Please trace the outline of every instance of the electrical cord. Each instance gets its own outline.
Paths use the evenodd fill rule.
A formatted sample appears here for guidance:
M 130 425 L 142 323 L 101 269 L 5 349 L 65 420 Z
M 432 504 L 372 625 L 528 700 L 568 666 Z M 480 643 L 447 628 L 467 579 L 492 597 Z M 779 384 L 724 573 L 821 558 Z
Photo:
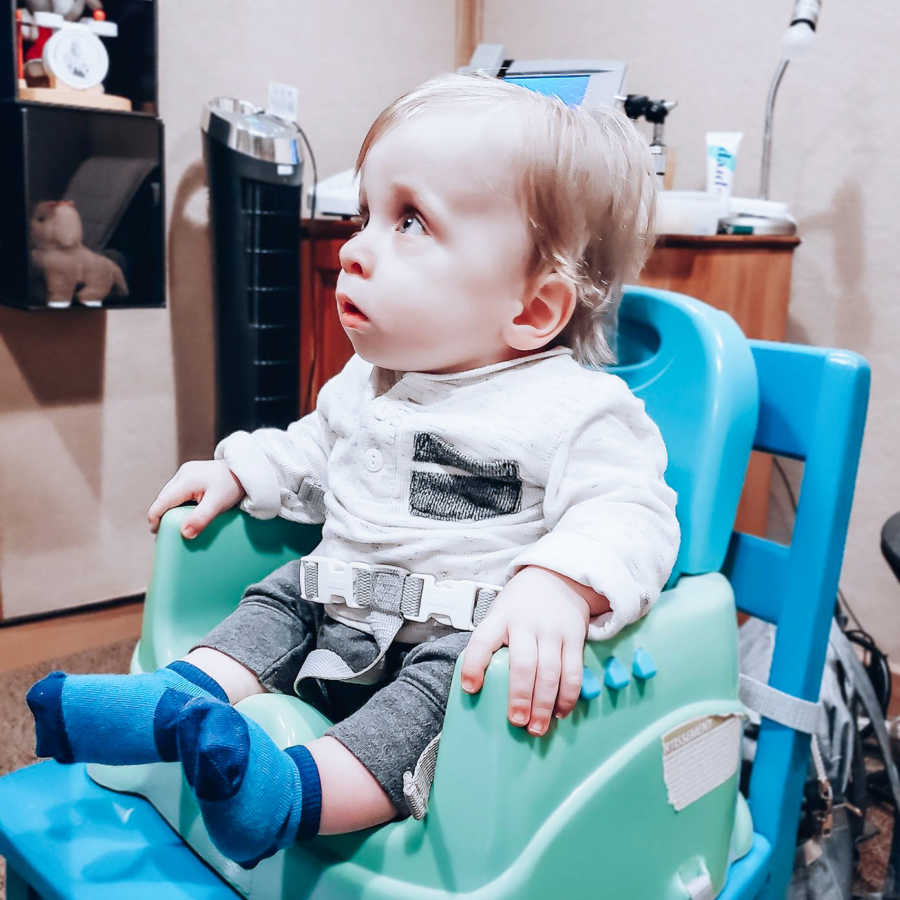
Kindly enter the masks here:
M 862 648 L 866 655 L 862 661 L 877 696 L 884 715 L 886 715 L 891 696 L 891 673 L 886 655 L 877 646 L 873 638 L 867 632 L 859 630 L 845 631 L 845 635 L 850 642 Z
M 318 349 L 318 343 L 316 339 L 315 328 L 316 317 L 313 315 L 311 324 L 313 329 L 312 352 L 310 358 L 309 368 L 306 376 L 305 393 L 303 400 L 303 412 L 308 412 L 311 399 L 313 379 L 317 363 Z M 310 202 L 310 220 L 314 219 L 315 215 L 317 195 L 317 184 L 318 180 L 316 159 L 310 143 L 304 131 L 298 122 L 293 122 L 302 138 L 309 156 L 313 172 L 313 187 Z
M 302 127 L 296 121 L 293 123 L 303 139 L 307 152 L 309 156 L 313 171 L 313 183 L 312 197 L 310 203 L 310 219 L 315 218 L 315 212 L 317 189 L 317 169 L 316 160 L 309 141 Z

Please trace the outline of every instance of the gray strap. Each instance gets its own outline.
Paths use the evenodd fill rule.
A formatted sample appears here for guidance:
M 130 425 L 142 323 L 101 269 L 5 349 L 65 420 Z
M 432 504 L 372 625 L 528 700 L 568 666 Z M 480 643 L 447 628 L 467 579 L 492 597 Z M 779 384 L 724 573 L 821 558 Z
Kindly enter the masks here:
M 374 684 L 382 675 L 384 657 L 403 624 L 402 607 L 405 600 L 409 605 L 422 590 L 421 580 L 392 571 L 375 569 L 371 571 L 359 570 L 354 572 L 354 594 L 358 602 L 369 610 L 367 620 L 378 648 L 378 654 L 370 664 L 361 670 L 355 671 L 335 652 L 325 649 L 315 649 L 309 653 L 295 680 L 295 690 L 303 679 L 312 678 L 343 681 L 358 684 Z M 318 596 L 317 581 L 313 565 L 307 564 L 304 568 L 304 575 L 306 596 L 313 598 Z
M 473 621 L 473 626 L 477 627 L 484 619 L 487 615 L 494 601 L 498 595 L 500 591 L 484 588 L 480 588 L 476 593 L 476 599 L 472 617 Z
M 825 728 L 827 723 L 824 707 L 821 702 L 809 702 L 771 687 L 742 673 L 740 677 L 740 699 L 747 706 L 764 716 L 789 728 L 809 734 L 813 734 Z
M 313 602 L 317 599 L 319 594 L 318 587 L 318 564 L 307 560 L 301 560 L 301 569 L 304 582 L 303 587 L 302 596 Z
M 417 616 L 419 612 L 424 585 L 422 580 L 413 575 L 405 578 L 403 584 L 403 590 L 400 605 L 400 609 L 401 615 L 405 617 L 412 616 Z
M 900 809 L 900 778 L 895 764 L 882 710 L 870 681 L 868 674 L 856 654 L 850 642 L 841 630 L 836 621 L 832 621 L 829 643 L 836 653 L 846 671 L 850 673 L 853 686 L 863 702 L 879 743 L 887 772 L 896 809 Z
M 407 771 L 403 773 L 403 793 L 414 819 L 419 820 L 424 818 L 427 810 L 428 800 L 433 782 L 441 733 L 437 734 L 428 744 L 418 759 L 414 773 Z
M 327 649 L 314 649 L 307 656 L 295 680 L 295 690 L 297 690 L 301 681 L 307 678 L 342 681 L 355 684 L 375 684 L 381 679 L 383 672 L 383 659 L 402 624 L 402 618 L 382 623 L 378 621 L 382 616 L 372 615 L 369 620 L 378 648 L 378 653 L 373 661 L 363 669 L 355 671 L 335 652 Z
M 324 501 L 325 492 L 321 484 L 306 476 L 302 481 L 297 492 L 298 501 L 308 506 L 323 512 L 325 508 Z

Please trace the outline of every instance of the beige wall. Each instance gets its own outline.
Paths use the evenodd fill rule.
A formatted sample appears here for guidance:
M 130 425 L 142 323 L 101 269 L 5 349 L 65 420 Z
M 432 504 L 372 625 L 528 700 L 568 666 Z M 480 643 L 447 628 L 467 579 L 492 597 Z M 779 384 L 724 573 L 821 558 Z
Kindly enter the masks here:
M 166 310 L 29 313 L 0 309 L 0 585 L 5 615 L 16 616 L 142 591 L 153 547 L 142 520 L 147 505 L 180 460 L 209 453 L 212 437 L 212 362 L 209 251 L 198 123 L 201 104 L 212 95 L 232 93 L 263 102 L 269 79 L 294 83 L 300 88 L 300 118 L 316 150 L 321 175 L 350 166 L 367 124 L 387 100 L 436 71 L 453 67 L 454 5 L 450 0 L 315 3 L 253 0 L 160 2 L 160 102 L 166 133 L 170 305 Z M 790 329 L 792 339 L 850 347 L 867 355 L 873 366 L 872 403 L 843 577 L 844 589 L 855 610 L 895 657 L 900 649 L 898 589 L 877 551 L 880 526 L 900 505 L 895 459 L 900 433 L 894 398 L 900 331 L 894 297 L 900 278 L 900 255 L 895 250 L 896 148 L 900 142 L 893 83 L 900 68 L 893 49 L 900 43 L 900 11 L 876 0 L 826 4 L 815 51 L 789 69 L 778 100 L 772 196 L 791 202 L 804 243 L 797 252 Z M 748 195 L 756 188 L 764 101 L 790 0 L 759 0 L 755 3 L 651 2 L 485 0 L 484 39 L 503 43 L 517 56 L 614 56 L 629 61 L 628 89 L 680 100 L 666 133 L 677 154 L 676 188 L 703 187 L 704 131 L 733 128 L 746 132 L 738 164 L 737 191 Z
M 147 506 L 181 460 L 211 453 L 213 405 L 210 260 L 199 126 L 202 103 L 216 94 L 231 94 L 264 103 L 270 79 L 295 84 L 299 90 L 299 117 L 316 153 L 321 176 L 350 167 L 367 126 L 385 103 L 431 74 L 454 67 L 454 6 L 451 0 L 376 0 L 370 3 L 257 0 L 159 0 L 159 107 L 166 126 L 169 306 L 162 310 L 24 312 L 0 308 L 0 592 L 4 616 L 15 617 L 132 594 L 146 587 L 153 545 L 143 517 Z
M 900 379 L 900 317 L 897 312 L 900 255 L 897 251 L 900 125 L 896 112 L 896 82 L 900 72 L 900 6 L 875 0 L 840 3 L 825 1 L 816 43 L 808 57 L 789 65 L 777 100 L 771 197 L 788 202 L 797 218 L 803 243 L 796 253 L 788 337 L 796 341 L 851 348 L 869 358 L 873 376 L 868 422 L 842 577 L 843 590 L 854 610 L 894 659 L 900 659 L 900 589 L 879 553 L 879 535 L 884 520 L 900 508 L 898 386 Z M 757 190 L 764 103 L 778 56 L 779 39 L 792 11 L 792 0 L 710 3 L 704 0 L 614 2 L 610 0 L 574 0 L 549 4 L 534 0 L 485 0 L 483 40 L 505 44 L 508 56 L 620 58 L 629 64 L 626 90 L 680 101 L 667 123 L 667 141 L 677 152 L 675 189 L 703 189 L 705 131 L 738 130 L 745 132 L 736 172 L 736 194 L 751 197 Z

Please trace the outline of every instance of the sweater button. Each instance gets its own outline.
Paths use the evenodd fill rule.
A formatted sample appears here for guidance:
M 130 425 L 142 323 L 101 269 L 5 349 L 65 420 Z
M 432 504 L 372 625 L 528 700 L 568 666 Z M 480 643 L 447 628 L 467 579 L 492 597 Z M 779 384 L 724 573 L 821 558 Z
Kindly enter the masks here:
M 367 469 L 371 472 L 378 472 L 383 467 L 383 457 L 380 451 L 374 448 L 371 448 L 365 452 L 365 464 Z

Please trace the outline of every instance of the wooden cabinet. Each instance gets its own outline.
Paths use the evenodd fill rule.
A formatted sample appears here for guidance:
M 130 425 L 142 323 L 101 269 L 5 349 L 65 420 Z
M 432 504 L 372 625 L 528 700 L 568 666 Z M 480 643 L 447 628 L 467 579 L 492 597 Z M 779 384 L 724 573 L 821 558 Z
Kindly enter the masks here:
M 793 252 L 800 240 L 792 236 L 721 236 L 661 236 L 642 274 L 641 283 L 695 296 L 730 313 L 749 337 L 783 341 L 787 319 Z M 301 253 L 301 412 L 314 409 L 317 393 L 323 383 L 339 371 L 354 351 L 337 318 L 334 295 L 340 265 L 338 253 L 341 245 L 354 233 L 356 226 L 352 222 L 315 220 L 303 223 Z M 765 534 L 771 466 L 771 458 L 754 453 L 738 518 L 738 528 L 754 533 Z
M 301 231 L 301 271 L 300 366 L 301 380 L 300 389 L 301 415 L 314 409 L 318 391 L 325 382 L 340 370 L 353 353 L 353 348 L 338 319 L 334 296 L 340 264 L 338 255 L 340 247 L 358 229 L 352 222 L 312 220 L 304 222 Z
M 641 276 L 641 283 L 697 297 L 729 313 L 737 322 L 748 337 L 776 341 L 785 340 L 794 248 L 801 242 L 794 236 L 717 236 L 665 236 L 660 239 Z M 736 524 L 739 530 L 762 536 L 766 534 L 772 463 L 771 455 L 753 452 L 749 466 Z
M 727 312 L 738 322 L 747 337 L 780 341 L 785 337 L 794 248 L 801 242 L 794 236 L 751 236 L 717 235 L 713 236 L 664 236 L 660 238 L 641 275 L 640 283 L 695 296 Z

